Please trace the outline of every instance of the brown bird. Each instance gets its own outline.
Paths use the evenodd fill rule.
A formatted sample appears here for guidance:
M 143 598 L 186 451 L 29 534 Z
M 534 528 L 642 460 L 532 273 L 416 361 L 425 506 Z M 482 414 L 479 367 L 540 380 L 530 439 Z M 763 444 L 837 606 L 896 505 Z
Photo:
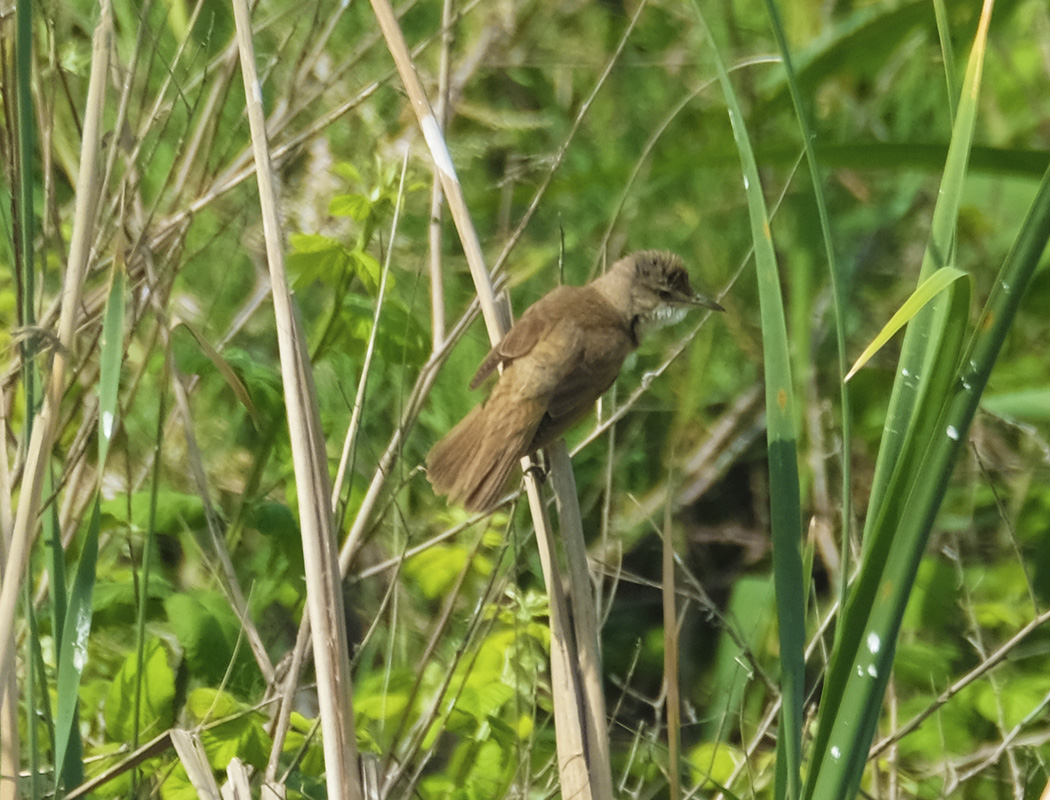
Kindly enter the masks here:
M 616 262 L 606 273 L 584 286 L 559 286 L 530 306 L 483 360 L 469 387 L 474 390 L 501 364 L 504 369 L 487 400 L 477 406 L 429 451 L 426 461 L 427 476 L 435 491 L 473 511 L 489 510 L 500 498 L 516 463 L 558 438 L 591 408 L 599 396 L 612 385 L 627 355 L 639 345 L 640 338 L 647 329 L 679 320 L 692 305 L 723 311 L 717 302 L 694 292 L 681 259 L 671 252 L 649 250 L 634 253 Z

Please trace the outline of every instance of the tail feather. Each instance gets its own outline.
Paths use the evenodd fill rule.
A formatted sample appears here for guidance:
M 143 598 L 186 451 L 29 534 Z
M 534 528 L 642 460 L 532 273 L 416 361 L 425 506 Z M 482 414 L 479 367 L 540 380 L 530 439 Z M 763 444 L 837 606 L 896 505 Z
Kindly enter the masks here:
M 503 494 L 515 465 L 526 455 L 544 412 L 542 403 L 517 402 L 508 415 L 504 403 L 491 402 L 476 407 L 432 448 L 426 459 L 427 476 L 436 494 L 447 495 L 450 503 L 460 503 L 470 511 L 484 511 L 494 506 Z
M 505 446 L 488 449 L 477 458 L 458 483 L 455 492 L 449 495 L 449 501 L 462 504 L 469 511 L 484 511 L 494 507 L 507 490 L 512 472 L 522 456 L 517 455 L 520 448 Z
M 450 495 L 467 466 L 472 452 L 472 443 L 476 436 L 483 410 L 479 404 L 446 435 L 432 447 L 426 458 L 426 474 L 436 494 Z

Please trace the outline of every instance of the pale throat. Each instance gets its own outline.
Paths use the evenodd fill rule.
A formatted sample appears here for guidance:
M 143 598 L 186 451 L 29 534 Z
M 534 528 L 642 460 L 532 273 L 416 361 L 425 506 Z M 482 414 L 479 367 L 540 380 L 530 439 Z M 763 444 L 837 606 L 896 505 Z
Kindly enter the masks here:
M 687 314 L 688 308 L 684 306 L 661 304 L 648 314 L 644 319 L 644 324 L 647 330 L 655 329 L 675 324 L 682 320 Z

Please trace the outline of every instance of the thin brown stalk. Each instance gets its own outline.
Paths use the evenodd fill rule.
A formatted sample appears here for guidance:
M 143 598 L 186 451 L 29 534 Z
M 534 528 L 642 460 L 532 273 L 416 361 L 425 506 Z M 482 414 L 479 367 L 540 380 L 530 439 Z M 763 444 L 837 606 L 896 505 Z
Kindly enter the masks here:
M 678 650 L 678 618 L 675 591 L 675 558 L 671 524 L 671 503 L 666 503 L 662 536 L 662 595 L 664 638 L 664 679 L 666 690 L 666 709 L 669 795 L 672 800 L 677 800 L 680 795 L 679 750 L 681 721 L 680 716 L 680 696 Z
M 723 784 L 726 788 L 731 788 L 740 775 L 752 767 L 751 760 L 761 745 L 773 736 L 770 732 L 779 716 L 782 699 L 772 681 L 767 678 L 767 685 L 772 692 L 776 693 L 773 701 L 766 710 L 744 749 L 745 758 L 733 770 Z M 824 639 L 832 623 L 838 618 L 840 607 L 836 601 L 820 621 L 806 649 L 804 656 L 807 662 L 818 648 L 822 648 Z M 715 796 L 715 800 L 725 800 L 726 795 L 721 792 Z
M 64 795 L 69 800 L 75 800 L 96 791 L 104 785 L 147 761 L 165 752 L 172 746 L 171 737 L 172 730 L 168 729 L 126 755 L 121 761 L 104 770 Z
M 635 162 L 619 196 L 595 254 L 592 272 L 596 270 L 601 260 L 607 257 L 607 250 L 618 220 L 633 187 L 656 145 L 673 121 L 702 93 L 713 86 L 717 85 L 717 79 L 711 78 L 688 92 L 661 120 L 653 129 L 640 150 Z M 762 56 L 742 60 L 731 68 L 730 72 L 763 64 L 780 64 L 780 58 L 773 56 Z
M 619 41 L 616 49 L 610 57 L 603 71 L 586 99 L 582 103 L 571 128 L 554 157 L 553 162 L 544 179 L 537 188 L 527 209 L 513 232 L 506 242 L 495 262 L 493 270 L 494 276 L 501 271 L 509 255 L 517 244 L 551 182 L 556 171 L 564 159 L 569 147 L 594 101 L 619 59 L 648 1 L 642 0 L 637 6 Z
M 274 670 L 263 641 L 250 616 L 248 605 L 235 571 L 223 534 L 218 512 L 212 503 L 202 457 L 198 447 L 187 392 L 181 376 L 174 375 L 173 383 L 176 404 L 183 422 L 183 431 L 187 447 L 187 460 L 203 506 L 206 523 L 210 536 L 213 552 L 219 563 L 223 580 L 222 585 L 247 637 L 250 648 L 264 678 L 268 683 L 273 680 Z
M 389 796 L 391 788 L 397 784 L 421 747 L 425 738 L 439 720 L 453 713 L 456 697 L 449 697 L 448 690 L 455 676 L 467 673 L 481 650 L 475 646 L 469 654 L 469 664 L 463 666 L 460 661 L 469 652 L 471 642 L 479 640 L 496 621 L 496 615 L 473 614 L 452 662 L 444 667 L 444 680 L 434 691 L 429 706 L 413 724 L 413 734 L 408 744 L 398 753 L 397 766 L 391 771 L 392 754 L 387 754 L 381 772 L 385 777 L 385 795 Z M 447 637 L 457 603 L 465 581 L 485 541 L 485 529 L 481 528 L 475 540 L 473 548 L 446 597 L 442 611 L 432 630 L 417 669 L 417 677 L 409 696 L 409 703 L 415 703 L 422 686 L 424 671 L 440 645 Z M 401 790 L 404 796 L 413 796 L 415 785 L 425 770 L 432 750 L 414 767 L 414 772 L 405 788 Z M 495 587 L 501 573 L 494 569 L 484 590 L 475 602 L 479 608 L 496 594 Z M 403 717 L 400 724 L 401 728 L 393 738 L 399 742 L 408 719 Z M 461 680 L 457 689 L 457 698 L 468 682 Z

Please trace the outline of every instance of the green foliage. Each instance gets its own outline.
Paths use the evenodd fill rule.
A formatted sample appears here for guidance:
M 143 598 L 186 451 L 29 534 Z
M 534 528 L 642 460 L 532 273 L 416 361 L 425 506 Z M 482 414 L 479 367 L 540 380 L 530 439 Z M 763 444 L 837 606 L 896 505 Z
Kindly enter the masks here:
M 216 770 L 224 770 L 234 756 L 259 769 L 265 765 L 271 742 L 265 728 L 266 717 L 239 702 L 231 695 L 225 692 L 202 688 L 190 692 L 186 700 L 186 710 L 196 723 L 209 723 L 201 732 L 201 739 L 210 765 Z
M 411 584 L 417 587 L 427 599 L 436 600 L 445 596 L 450 592 L 458 577 L 468 567 L 474 576 L 486 577 L 494 570 L 491 561 L 483 556 L 472 557 L 467 548 L 460 545 L 436 545 L 414 556 L 407 561 L 404 568 L 405 576 Z
M 286 263 L 295 288 L 300 288 L 316 281 L 323 281 L 332 286 L 333 277 L 341 281 L 351 274 L 359 279 L 373 292 L 377 289 L 379 280 L 379 265 L 375 259 L 361 250 L 348 248 L 340 241 L 317 234 L 294 234 L 289 238 L 293 249 Z M 364 198 L 354 197 L 364 202 Z
M 193 595 L 173 594 L 165 599 L 164 604 L 168 623 L 182 649 L 184 662 L 192 677 L 209 685 L 227 684 L 233 692 L 244 695 L 257 686 L 261 678 L 242 635 L 242 626 L 226 598 L 219 592 L 197 591 Z
M 162 535 L 175 535 L 185 530 L 195 530 L 204 527 L 203 504 L 199 496 L 173 490 L 162 490 L 158 496 L 154 526 L 155 533 Z M 128 497 L 119 497 L 101 502 L 102 524 L 104 528 L 119 526 L 141 532 L 147 529 L 150 503 L 150 493 L 144 491 L 135 493 Z
M 145 644 L 142 671 L 137 669 L 137 655 L 133 652 L 128 655 L 111 682 L 105 699 L 104 716 L 107 734 L 111 741 L 119 743 L 130 741 L 137 730 L 140 739 L 149 739 L 168 728 L 175 722 L 176 677 L 170 663 L 171 656 L 160 639 L 152 638 Z M 141 691 L 138 722 L 136 726 L 134 710 L 135 695 Z

